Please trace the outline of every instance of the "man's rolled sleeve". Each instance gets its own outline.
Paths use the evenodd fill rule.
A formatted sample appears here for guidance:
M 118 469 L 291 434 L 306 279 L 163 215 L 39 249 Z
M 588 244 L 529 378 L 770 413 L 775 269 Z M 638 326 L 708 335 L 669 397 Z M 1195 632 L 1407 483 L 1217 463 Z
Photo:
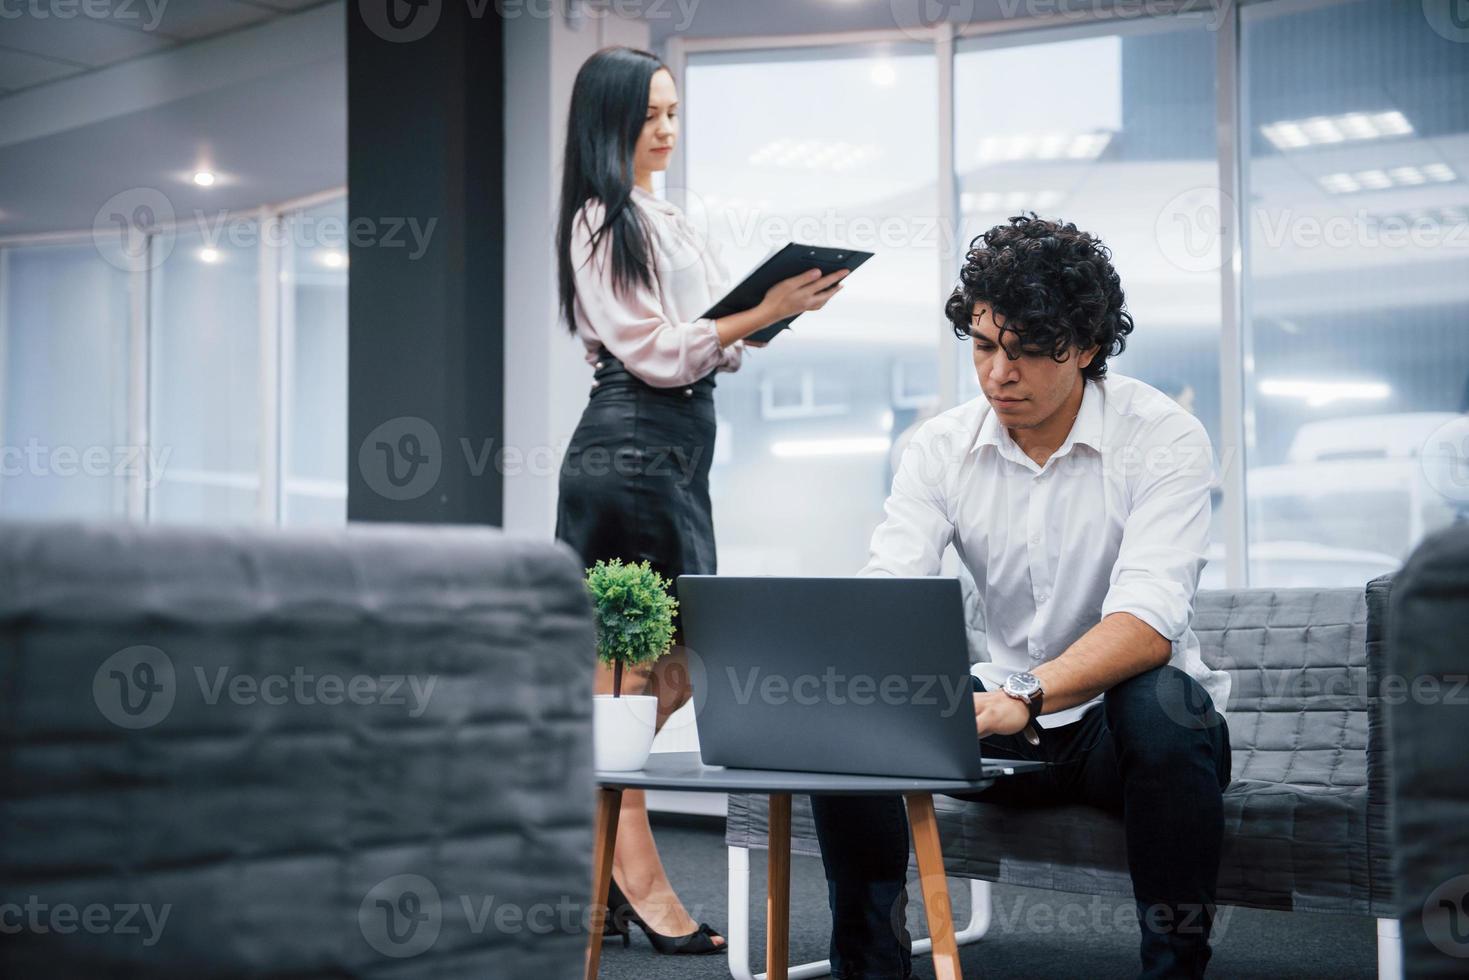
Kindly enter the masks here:
M 1202 424 L 1190 415 L 1169 415 L 1159 422 L 1143 450 L 1140 471 L 1133 482 L 1132 505 L 1123 525 L 1123 535 L 1101 611 L 1102 617 L 1124 611 L 1148 624 L 1172 644 L 1178 642 L 1191 622 L 1194 600 L 1209 541 L 1211 517 L 1210 489 L 1214 475 L 1213 450 Z

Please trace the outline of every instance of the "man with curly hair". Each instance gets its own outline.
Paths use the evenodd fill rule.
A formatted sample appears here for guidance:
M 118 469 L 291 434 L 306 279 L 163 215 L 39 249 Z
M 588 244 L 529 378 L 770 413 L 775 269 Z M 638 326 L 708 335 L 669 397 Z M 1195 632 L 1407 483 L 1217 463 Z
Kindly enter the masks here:
M 1213 453 L 1199 421 L 1162 392 L 1106 369 L 1134 328 L 1108 249 L 1093 235 L 1031 215 L 1017 217 L 975 238 L 945 310 L 958 338 L 969 341 L 982 395 L 923 424 L 902 457 L 863 575 L 928 576 L 940 574 L 942 554 L 951 543 L 977 583 L 984 611 L 990 669 L 1008 678 L 991 691 L 975 679 L 974 710 L 980 748 L 986 757 L 1044 760 L 1048 768 L 999 780 L 975 799 L 1012 806 L 1013 820 L 1023 825 L 1030 807 L 1084 804 L 1122 817 L 1140 933 L 1141 977 L 1202 977 L 1207 962 L 1223 829 L 1222 798 L 1231 770 L 1228 730 L 1221 714 L 1229 692 L 1229 675 L 1205 667 L 1189 623 L 1209 535 Z M 825 797 L 812 798 L 833 913 L 832 976 L 847 980 L 909 977 L 910 939 L 905 924 L 908 830 L 903 805 L 897 797 Z

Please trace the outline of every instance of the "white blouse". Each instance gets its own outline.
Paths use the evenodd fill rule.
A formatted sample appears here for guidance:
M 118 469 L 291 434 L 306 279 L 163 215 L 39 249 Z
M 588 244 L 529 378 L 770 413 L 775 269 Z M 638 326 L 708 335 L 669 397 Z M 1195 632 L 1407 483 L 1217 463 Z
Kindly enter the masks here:
M 723 295 L 729 281 L 714 244 L 696 230 L 677 206 L 635 187 L 631 196 L 646 216 L 654 265 L 652 286 L 635 284 L 623 290 L 613 288 L 610 235 L 602 239 L 594 256 L 591 249 L 592 232 L 601 227 L 605 209 L 599 200 L 588 201 L 575 217 L 569 251 L 575 274 L 577 334 L 585 346 L 587 363 L 597 362 L 599 348 L 604 347 L 634 375 L 657 388 L 691 384 L 714 371 L 737 371 L 742 364 L 743 340 L 722 348 L 712 319 L 700 316 Z

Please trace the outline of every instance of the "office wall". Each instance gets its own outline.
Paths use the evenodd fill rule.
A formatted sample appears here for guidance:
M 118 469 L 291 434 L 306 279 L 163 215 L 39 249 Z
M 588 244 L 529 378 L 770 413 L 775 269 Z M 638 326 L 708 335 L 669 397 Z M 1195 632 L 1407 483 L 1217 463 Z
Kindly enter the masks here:
M 647 48 L 650 38 L 647 24 L 606 15 L 569 22 L 560 15 L 547 18 L 528 15 L 505 20 L 506 132 L 505 176 L 507 189 L 505 267 L 505 427 L 504 454 L 497 462 L 504 472 L 504 528 L 544 537 L 554 533 L 557 467 L 587 399 L 591 370 L 584 362 L 582 346 L 558 323 L 554 237 L 565 121 L 575 74 L 586 58 L 605 45 L 619 44 Z

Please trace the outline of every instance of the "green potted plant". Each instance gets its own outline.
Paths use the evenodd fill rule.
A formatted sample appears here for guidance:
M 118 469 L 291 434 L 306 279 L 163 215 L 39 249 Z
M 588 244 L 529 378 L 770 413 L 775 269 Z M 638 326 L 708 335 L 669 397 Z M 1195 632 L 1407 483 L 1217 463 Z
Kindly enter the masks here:
M 654 696 L 621 694 L 624 669 L 653 662 L 669 651 L 674 633 L 673 617 L 679 604 L 668 592 L 669 583 L 646 562 L 627 566 L 618 558 L 609 562 L 599 561 L 587 571 L 586 584 L 594 605 L 598 659 L 613 669 L 613 694 L 594 697 L 594 757 L 597 770 L 628 771 L 642 768 L 650 752 L 656 730 L 657 700 Z

